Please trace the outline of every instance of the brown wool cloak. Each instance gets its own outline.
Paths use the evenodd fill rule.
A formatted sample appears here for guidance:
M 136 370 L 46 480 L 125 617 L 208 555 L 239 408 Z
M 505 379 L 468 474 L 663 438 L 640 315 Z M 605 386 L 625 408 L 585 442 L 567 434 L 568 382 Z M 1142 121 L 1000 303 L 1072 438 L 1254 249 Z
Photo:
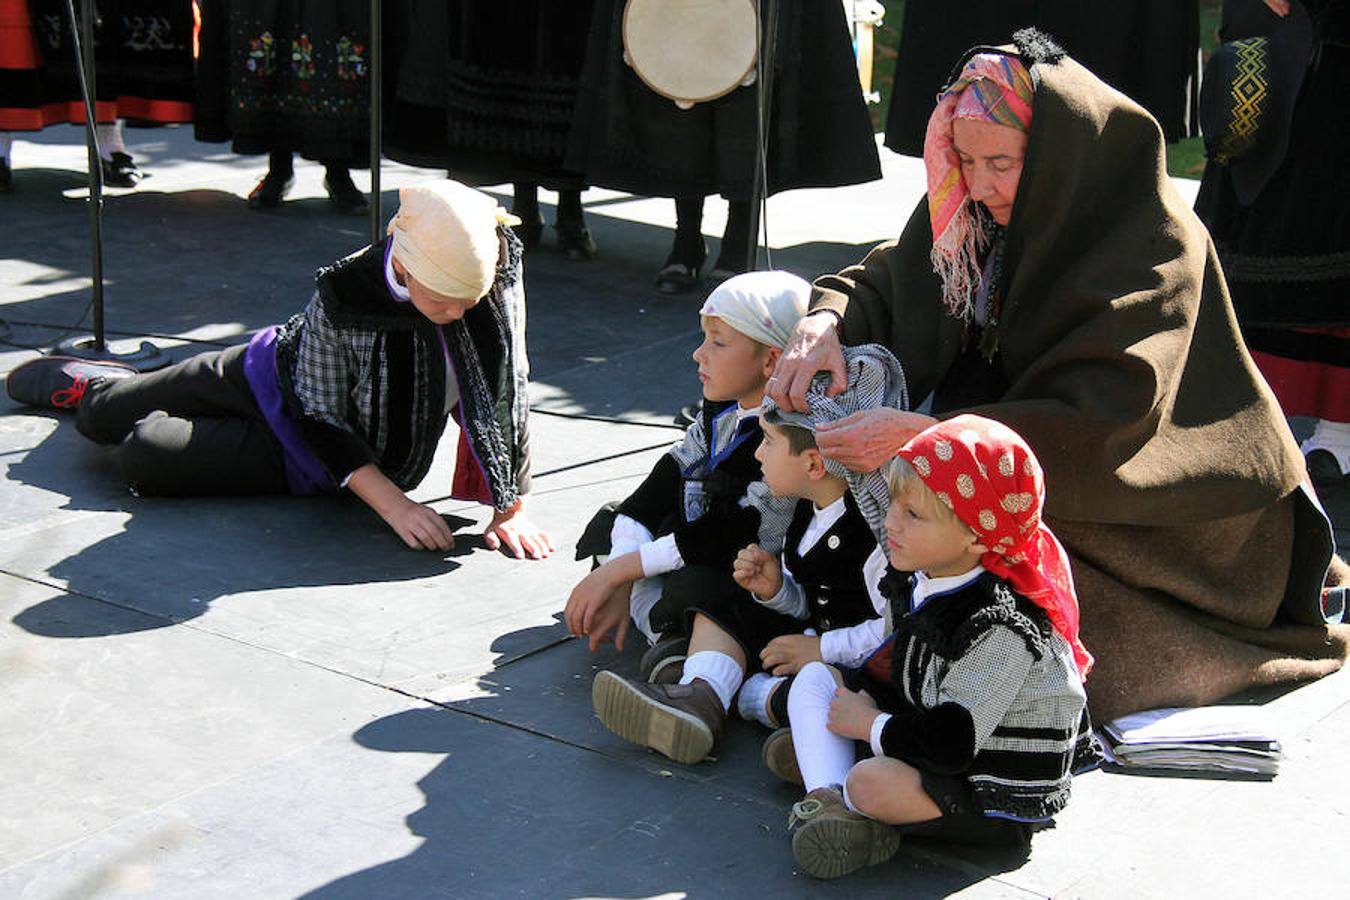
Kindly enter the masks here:
M 997 344 L 1009 388 L 997 401 L 963 410 L 1003 421 L 1025 437 L 1043 464 L 1047 480 L 1046 518 L 1071 554 L 1081 602 L 1084 641 L 1099 660 L 1087 688 L 1099 720 L 1154 706 L 1204 704 L 1255 684 L 1317 677 L 1338 668 L 1346 652 L 1346 631 L 1322 625 L 1318 597 L 1332 546 L 1328 521 L 1298 487 L 1305 477 L 1303 461 L 1273 396 L 1244 348 L 1210 236 L 1168 180 L 1161 130 L 1147 112 L 1069 58 L 1023 56 L 1037 89 L 1026 157 L 1006 238 L 1004 295 Z M 932 240 L 926 198 L 913 213 L 898 241 L 879 245 L 860 264 L 817 281 L 811 309 L 831 308 L 842 315 L 841 336 L 846 345 L 878 340 L 902 360 L 913 397 L 927 396 L 961 351 L 964 323 L 946 312 L 929 256 Z

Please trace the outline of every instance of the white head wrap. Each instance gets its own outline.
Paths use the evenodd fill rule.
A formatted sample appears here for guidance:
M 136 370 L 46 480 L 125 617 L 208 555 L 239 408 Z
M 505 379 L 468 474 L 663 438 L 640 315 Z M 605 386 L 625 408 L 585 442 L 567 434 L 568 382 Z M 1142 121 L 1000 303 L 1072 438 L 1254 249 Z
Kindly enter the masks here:
M 767 346 L 784 348 L 797 322 L 806 314 L 811 285 L 801 278 L 784 271 L 757 271 L 741 274 L 729 279 L 714 289 L 700 310 L 700 315 L 719 318 L 739 332 Z
M 498 224 L 512 224 L 513 219 L 491 197 L 457 182 L 446 179 L 400 188 L 400 208 L 388 227 L 393 247 L 393 255 L 415 280 L 430 290 L 452 298 L 478 300 L 487 294 L 493 283 L 500 252 L 500 243 L 497 231 Z

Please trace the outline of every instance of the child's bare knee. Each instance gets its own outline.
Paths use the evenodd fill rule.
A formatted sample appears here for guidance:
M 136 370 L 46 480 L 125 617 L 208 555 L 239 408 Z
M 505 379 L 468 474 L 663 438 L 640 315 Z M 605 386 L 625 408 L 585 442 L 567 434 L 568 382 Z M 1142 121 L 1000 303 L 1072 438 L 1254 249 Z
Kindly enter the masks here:
M 875 760 L 863 760 L 851 768 L 846 779 L 846 789 L 848 800 L 855 810 L 870 817 L 877 817 L 882 807 L 881 798 L 885 797 L 888 791 L 895 788 L 895 784 L 888 784 L 887 774 L 874 765 Z

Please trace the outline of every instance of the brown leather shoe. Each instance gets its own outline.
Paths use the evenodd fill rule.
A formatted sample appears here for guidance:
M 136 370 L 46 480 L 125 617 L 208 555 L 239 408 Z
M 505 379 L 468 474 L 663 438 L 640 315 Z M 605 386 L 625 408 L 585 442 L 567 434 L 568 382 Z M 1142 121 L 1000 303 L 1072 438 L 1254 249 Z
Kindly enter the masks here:
M 630 681 L 608 671 L 601 671 L 593 682 L 593 706 L 602 723 L 618 736 L 661 753 L 674 761 L 687 764 L 699 762 L 710 754 L 720 734 L 727 713 L 711 684 L 699 679 L 688 685 L 655 685 Z
M 770 772 L 782 780 L 791 783 L 802 785 L 803 781 L 796 755 L 790 728 L 783 727 L 777 729 L 767 737 L 762 747 L 762 760 Z
M 848 809 L 839 790 L 833 787 L 822 787 L 809 792 L 804 799 L 793 805 L 788 827 L 799 826 L 793 836 L 792 844 L 794 857 L 798 865 L 810 875 L 823 879 L 839 877 L 866 866 L 885 862 L 893 856 L 900 843 L 900 834 L 894 827 L 863 816 Z

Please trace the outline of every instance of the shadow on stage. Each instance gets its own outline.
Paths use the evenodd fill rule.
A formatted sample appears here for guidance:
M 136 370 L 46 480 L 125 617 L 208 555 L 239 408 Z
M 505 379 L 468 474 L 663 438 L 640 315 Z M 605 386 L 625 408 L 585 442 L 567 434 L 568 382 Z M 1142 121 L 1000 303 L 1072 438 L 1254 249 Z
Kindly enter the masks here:
M 461 565 L 455 558 L 486 549 L 471 520 L 445 515 L 452 528 L 460 531 L 455 549 L 442 554 L 411 550 L 375 515 L 351 497 L 138 498 L 130 494 L 115 470 L 107 449 L 85 441 L 65 415 L 57 427 L 6 469 L 7 480 L 25 486 L 15 503 L 15 519 L 31 525 L 8 533 L 9 571 L 44 573 L 78 598 L 56 597 L 21 611 L 12 621 L 29 632 L 50 637 L 95 637 L 167 626 L 201 617 L 219 597 L 286 588 L 409 582 L 455 571 Z M 101 600 L 146 615 L 116 618 L 117 626 L 88 620 L 67 609 L 84 608 L 78 597 Z M 121 513 L 125 515 L 75 515 L 71 512 Z
M 982 848 L 952 850 L 919 840 L 905 845 L 893 861 L 826 884 L 795 871 L 785 819 L 799 789 L 777 781 L 762 767 L 758 751 L 767 731 L 735 719 L 730 721 L 716 760 L 685 767 L 620 741 L 602 728 L 591 709 L 590 684 L 598 667 L 634 675 L 639 651 L 634 644 L 618 655 L 609 647 L 592 657 L 581 640 L 567 640 L 559 624 L 555 642 L 525 657 L 512 656 L 511 647 L 540 641 L 539 629 L 528 629 L 528 640 L 508 633 L 494 643 L 500 664 L 466 691 L 477 696 L 386 716 L 355 731 L 353 741 L 378 753 L 437 755 L 436 765 L 416 782 L 425 804 L 405 818 L 409 833 L 423 841 L 408 855 L 344 876 L 304 895 L 312 900 L 405 896 L 693 897 L 716 896 L 894 896 L 896 890 L 925 896 L 945 896 L 1026 862 L 1025 852 Z

